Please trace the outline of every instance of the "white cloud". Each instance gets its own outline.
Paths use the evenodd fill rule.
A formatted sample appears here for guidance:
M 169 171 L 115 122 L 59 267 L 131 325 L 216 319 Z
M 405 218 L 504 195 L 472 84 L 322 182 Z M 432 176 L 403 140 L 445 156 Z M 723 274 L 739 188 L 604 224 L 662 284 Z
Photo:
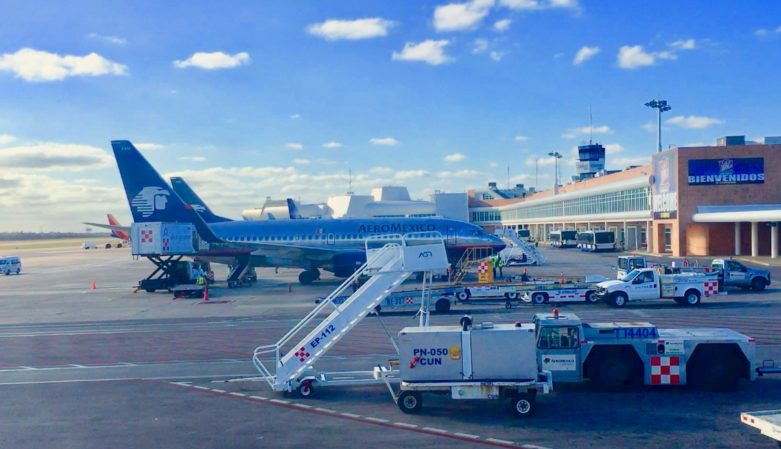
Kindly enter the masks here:
M 392 21 L 387 20 L 380 18 L 364 18 L 353 20 L 338 20 L 334 19 L 310 25 L 307 30 L 312 35 L 332 41 L 337 40 L 357 40 L 388 36 L 388 29 L 393 25 Z
M 416 170 L 406 170 L 398 171 L 394 174 L 393 178 L 396 180 L 407 180 L 427 177 L 429 174 L 429 172 L 425 170 L 420 169 Z
M 296 119 L 300 119 L 301 117 L 301 115 L 297 113 L 295 113 L 291 115 L 290 118 L 295 120 Z
M 312 162 L 310 160 L 306 159 L 299 158 L 295 158 L 292 162 L 293 164 L 302 165 L 308 165 Z
M 177 158 L 178 160 L 185 161 L 198 162 L 202 162 L 206 160 L 206 158 L 202 156 L 182 156 Z
M 434 16 L 434 26 L 437 31 L 456 31 L 470 29 L 476 27 L 488 14 L 495 0 L 473 0 L 465 3 L 452 3 L 435 7 Z
M 449 154 L 444 157 L 443 160 L 448 163 L 459 162 L 464 160 L 468 157 L 467 156 L 461 153 L 452 153 L 454 154 Z
M 624 147 L 621 145 L 617 143 L 613 144 L 608 144 L 604 145 L 607 154 L 615 154 L 620 153 L 624 151 Z
M 648 121 L 642 125 L 642 129 L 650 133 L 656 133 L 657 131 L 657 124 L 652 121 Z
M 8 134 L 0 134 L 0 145 L 5 145 L 12 142 L 16 140 L 16 137 L 13 136 Z
M 0 148 L 0 167 L 7 169 L 9 173 L 15 171 L 12 169 L 18 169 L 24 172 L 43 171 L 81 171 L 105 168 L 113 166 L 114 160 L 106 151 L 99 148 L 85 145 L 44 142 L 30 145 Z
M 383 138 L 372 138 L 368 141 L 372 144 L 376 145 L 391 146 L 395 146 L 399 144 L 399 141 L 392 137 L 387 137 Z
M 489 53 L 489 57 L 496 62 L 498 62 L 502 60 L 505 55 L 505 53 L 504 52 L 496 51 L 492 51 Z
M 341 143 L 333 141 L 325 143 L 322 146 L 327 149 L 337 149 L 342 147 L 343 146 Z
M 623 168 L 630 166 L 644 165 L 650 163 L 650 156 L 635 156 L 633 157 L 629 157 L 617 158 L 607 161 L 613 166 Z
M 781 33 L 781 25 L 776 28 L 771 30 L 764 28 L 757 29 L 754 33 L 756 36 L 761 37 L 765 37 L 771 34 L 776 34 Z
M 484 176 L 487 174 L 475 170 L 467 169 L 455 171 L 441 171 L 436 173 L 437 178 L 450 179 L 455 179 L 472 178 L 480 176 Z
M 488 48 L 488 39 L 478 38 L 473 41 L 473 45 L 472 52 L 474 54 L 479 54 L 485 52 Z
M 633 46 L 622 46 L 619 50 L 617 58 L 619 67 L 626 69 L 635 69 L 641 67 L 653 65 L 656 63 L 656 56 L 652 53 L 646 52 L 641 45 L 637 45 Z
M 725 121 L 715 118 L 700 116 L 693 116 L 695 115 L 685 116 L 680 115 L 669 118 L 665 122 L 665 124 L 677 126 L 690 129 L 703 129 L 712 126 L 721 124 Z
M 576 10 L 579 9 L 579 4 L 577 0 L 499 0 L 501 5 L 514 10 L 538 10 L 555 8 L 570 9 Z
M 619 50 L 617 57 L 617 61 L 620 68 L 629 70 L 647 66 L 655 65 L 658 60 L 674 60 L 678 58 L 678 52 L 689 50 L 693 50 L 697 48 L 697 42 L 693 39 L 686 39 L 672 42 L 668 45 L 668 49 L 654 52 L 646 51 L 642 45 L 628 46 L 622 46 Z
M 218 50 L 217 52 L 198 52 L 194 53 L 188 58 L 184 60 L 177 60 L 173 63 L 175 67 L 182 68 L 195 67 L 207 70 L 234 68 L 249 63 L 251 59 L 247 52 L 241 52 L 231 55 Z
M 78 76 L 125 75 L 127 71 L 127 66 L 113 62 L 94 52 L 84 56 L 63 55 L 27 48 L 23 48 L 14 53 L 6 53 L 0 56 L 0 71 L 6 71 L 13 72 L 16 77 L 32 82 L 58 81 L 67 77 Z
M 518 135 L 514 137 L 514 140 L 519 143 L 522 143 L 527 141 L 528 139 L 528 137 L 526 136 Z
M 395 172 L 394 171 L 393 169 L 388 167 L 381 167 L 377 166 L 379 167 L 374 167 L 368 171 L 374 174 L 381 175 L 389 175 Z
M 681 50 L 692 50 L 696 48 L 696 41 L 693 39 L 687 39 L 685 40 L 680 40 L 670 43 L 670 47 Z
M 302 150 L 304 147 L 304 145 L 300 143 L 286 143 L 285 146 L 286 147 L 289 149 L 294 150 Z
M 147 151 L 152 151 L 161 150 L 165 148 L 165 146 L 161 144 L 155 143 L 135 143 L 134 145 L 137 149 Z
M 87 38 L 99 40 L 110 44 L 117 45 L 123 45 L 127 42 L 126 39 L 114 36 L 106 35 L 102 35 L 95 33 L 88 33 Z
M 590 59 L 600 52 L 600 47 L 593 47 L 583 46 L 576 54 L 573 60 L 573 65 L 579 65 L 586 61 Z
M 549 166 L 553 167 L 556 163 L 554 158 L 547 156 L 532 156 L 526 159 L 525 164 L 528 167 L 545 167 Z
M 567 139 L 572 139 L 576 138 L 581 135 L 600 134 L 611 134 L 614 132 L 606 125 L 592 127 L 594 126 L 587 126 L 576 128 L 571 128 L 564 132 L 560 137 Z
M 392 56 L 392 60 L 397 60 L 415 62 L 424 62 L 433 65 L 438 65 L 450 62 L 451 58 L 444 53 L 445 47 L 449 44 L 449 40 L 426 40 L 419 43 L 406 42 L 402 52 L 393 52 Z
M 498 32 L 503 32 L 509 29 L 510 26 L 512 22 L 510 19 L 503 19 L 496 21 L 493 25 L 493 29 Z

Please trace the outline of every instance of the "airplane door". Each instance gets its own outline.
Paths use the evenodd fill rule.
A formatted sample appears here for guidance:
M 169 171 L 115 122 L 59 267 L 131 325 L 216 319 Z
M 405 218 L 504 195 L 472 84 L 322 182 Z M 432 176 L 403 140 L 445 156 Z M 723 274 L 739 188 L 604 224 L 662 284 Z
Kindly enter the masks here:
M 446 239 L 446 244 L 449 246 L 453 246 L 457 244 L 457 236 L 456 231 L 454 227 L 451 226 L 447 228 Z
M 327 244 L 331 245 L 335 244 L 335 234 L 333 233 L 328 233 L 327 236 Z

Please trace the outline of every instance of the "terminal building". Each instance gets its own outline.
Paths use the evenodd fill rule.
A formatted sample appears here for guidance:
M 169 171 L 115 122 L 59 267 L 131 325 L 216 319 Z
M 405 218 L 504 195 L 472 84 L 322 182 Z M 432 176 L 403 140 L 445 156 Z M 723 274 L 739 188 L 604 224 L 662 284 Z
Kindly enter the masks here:
M 719 140 L 714 146 L 672 148 L 652 155 L 650 164 L 587 179 L 519 198 L 486 200 L 470 191 L 469 205 L 471 221 L 488 228 L 500 226 L 528 229 L 537 240 L 546 240 L 551 231 L 568 229 L 575 230 L 600 229 L 614 231 L 617 241 L 627 250 L 639 250 L 657 254 L 669 254 L 676 257 L 745 255 L 778 257 L 778 224 L 781 220 L 781 172 L 771 170 L 781 165 L 781 138 L 766 138 L 764 143 L 746 142 L 743 136 L 730 136 Z

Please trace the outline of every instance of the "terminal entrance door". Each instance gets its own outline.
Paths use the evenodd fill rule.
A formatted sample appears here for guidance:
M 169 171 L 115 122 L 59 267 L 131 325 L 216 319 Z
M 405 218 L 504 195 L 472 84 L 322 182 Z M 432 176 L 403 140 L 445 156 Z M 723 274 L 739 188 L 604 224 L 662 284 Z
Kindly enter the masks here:
M 627 232 L 627 237 L 625 243 L 625 250 L 634 250 L 638 249 L 639 241 L 638 234 L 638 230 L 636 226 L 629 226 L 626 228 Z

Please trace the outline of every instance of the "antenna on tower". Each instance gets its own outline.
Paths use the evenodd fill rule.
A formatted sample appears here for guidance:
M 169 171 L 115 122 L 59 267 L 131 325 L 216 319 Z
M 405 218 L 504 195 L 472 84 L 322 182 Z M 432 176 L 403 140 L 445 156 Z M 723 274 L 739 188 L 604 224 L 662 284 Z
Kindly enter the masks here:
M 593 129 L 593 123 L 592 108 L 590 103 L 589 105 L 589 145 L 593 144 L 592 143 Z
M 354 194 L 353 193 L 352 188 L 352 173 L 351 168 L 348 168 L 348 190 L 347 194 L 350 195 Z

